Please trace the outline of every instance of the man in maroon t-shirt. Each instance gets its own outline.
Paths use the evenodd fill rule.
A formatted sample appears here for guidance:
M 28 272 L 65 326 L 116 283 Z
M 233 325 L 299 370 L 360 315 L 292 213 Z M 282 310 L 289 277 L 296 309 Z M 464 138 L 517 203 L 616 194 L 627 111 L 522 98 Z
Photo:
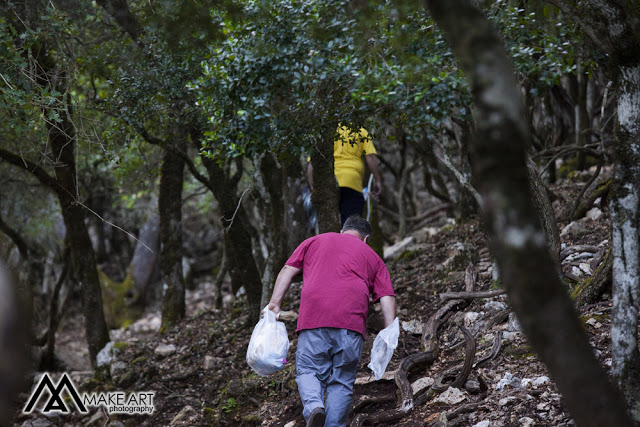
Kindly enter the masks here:
M 395 320 L 395 296 L 388 271 L 383 261 L 366 243 L 372 232 L 370 223 L 359 216 L 353 215 L 346 220 L 341 233 L 325 233 L 309 238 L 298 246 L 279 273 L 268 308 L 278 314 L 281 304 L 294 276 L 303 272 L 303 281 L 297 329 L 299 335 L 296 359 L 297 376 L 296 380 L 303 405 L 303 414 L 308 426 L 346 426 L 349 414 L 357 368 L 365 334 L 370 294 L 375 302 L 380 301 L 386 327 Z

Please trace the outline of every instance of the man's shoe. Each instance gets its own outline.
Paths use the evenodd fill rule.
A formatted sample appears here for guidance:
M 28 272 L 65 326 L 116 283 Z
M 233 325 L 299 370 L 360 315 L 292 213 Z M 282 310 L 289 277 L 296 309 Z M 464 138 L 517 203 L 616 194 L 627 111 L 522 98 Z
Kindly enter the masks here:
M 324 408 L 320 407 L 317 407 L 312 410 L 307 423 L 307 427 L 323 427 L 326 419 L 326 414 Z

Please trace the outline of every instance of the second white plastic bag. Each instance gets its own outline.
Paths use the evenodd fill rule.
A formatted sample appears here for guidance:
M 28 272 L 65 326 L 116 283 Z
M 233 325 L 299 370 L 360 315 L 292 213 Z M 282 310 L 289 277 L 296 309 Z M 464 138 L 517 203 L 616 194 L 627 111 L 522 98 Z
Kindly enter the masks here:
M 384 373 L 389 362 L 393 355 L 394 351 L 398 344 L 399 334 L 399 319 L 396 317 L 392 323 L 384 329 L 379 332 L 374 341 L 371 352 L 371 360 L 368 366 L 374 373 L 376 380 L 380 379 Z
M 266 308 L 263 311 L 264 315 L 256 325 L 253 331 L 247 351 L 246 360 L 250 367 L 257 373 L 263 377 L 274 373 L 280 370 L 285 366 L 289 345 L 288 335 L 284 323 L 276 320 L 276 314 Z

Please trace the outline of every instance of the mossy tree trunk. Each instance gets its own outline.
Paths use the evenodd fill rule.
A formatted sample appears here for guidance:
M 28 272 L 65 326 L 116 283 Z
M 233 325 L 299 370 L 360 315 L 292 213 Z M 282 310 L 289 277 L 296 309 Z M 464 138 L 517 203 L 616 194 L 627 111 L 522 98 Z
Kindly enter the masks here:
M 619 393 L 609 382 L 606 374 L 593 354 L 586 335 L 557 274 L 547 247 L 547 241 L 533 203 L 527 174 L 526 153 L 530 138 L 524 117 L 522 97 L 517 88 L 514 70 L 509 61 L 502 42 L 485 16 L 467 0 L 436 1 L 426 0 L 427 5 L 437 24 L 441 27 L 470 82 L 477 108 L 476 134 L 472 147 L 472 165 L 475 178 L 484 201 L 483 209 L 492 251 L 495 256 L 512 305 L 530 342 L 545 364 L 563 396 L 566 405 L 578 425 L 607 425 L 632 426 Z
M 178 126 L 173 123 L 168 144 L 174 144 L 174 147 L 165 147 L 161 168 L 158 203 L 160 220 L 160 266 L 162 282 L 162 326 L 168 326 L 182 319 L 185 314 L 185 289 L 182 265 L 182 244 L 183 240 L 182 227 L 182 193 L 185 163 L 182 157 L 176 150 L 184 151 L 186 144 L 186 134 L 179 131 Z
M 640 310 L 640 205 L 640 64 L 633 67 L 620 67 L 620 75 L 618 109 L 618 119 L 619 125 L 616 148 L 616 164 L 614 169 L 613 188 L 610 206 L 612 229 L 613 273 L 613 310 L 611 335 L 613 367 L 612 372 L 625 396 L 635 420 L 640 421 L 640 354 L 638 350 L 638 314 Z
M 472 185 L 474 185 L 470 161 L 470 146 L 472 138 L 472 129 L 468 122 L 458 123 L 461 128 L 459 140 L 460 150 L 460 174 Z M 472 216 L 478 213 L 478 204 L 474 196 L 465 186 L 460 184 L 458 180 L 454 180 L 458 188 L 459 196 L 456 209 L 461 220 L 465 221 L 469 220 Z
M 610 80 L 614 82 L 613 92 L 618 94 L 617 104 L 618 124 L 616 139 L 614 173 L 610 203 L 612 229 L 613 275 L 612 346 L 612 373 L 624 395 L 636 423 L 640 423 L 640 354 L 638 350 L 638 313 L 640 309 L 640 246 L 638 238 L 640 223 L 640 24 L 637 1 L 625 0 L 587 0 L 583 2 L 572 2 L 564 0 L 547 0 L 568 15 L 574 17 L 584 32 L 599 49 L 606 53 L 601 65 Z
M 339 188 L 335 177 L 334 166 L 334 142 L 336 126 L 324 131 L 323 135 L 317 142 L 311 155 L 311 162 L 313 166 L 313 185 L 312 202 L 317 214 L 318 224 L 320 233 L 331 232 L 339 232 L 341 228 L 339 213 Z

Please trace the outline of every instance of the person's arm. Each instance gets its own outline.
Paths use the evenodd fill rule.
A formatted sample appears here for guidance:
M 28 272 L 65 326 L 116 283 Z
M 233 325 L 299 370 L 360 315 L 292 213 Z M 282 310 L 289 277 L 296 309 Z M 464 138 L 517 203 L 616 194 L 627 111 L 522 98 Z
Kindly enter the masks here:
M 307 173 L 307 178 L 310 190 L 313 191 L 313 172 L 312 174 L 313 168 L 311 162 L 308 162 Z
M 374 176 L 375 180 L 374 187 L 372 191 L 373 196 L 377 197 L 381 194 L 382 190 L 382 180 L 381 175 L 379 169 L 379 161 L 376 154 L 367 154 L 365 157 L 368 166 Z
M 289 288 L 293 278 L 303 270 L 287 265 L 285 265 L 278 274 L 274 287 L 273 294 L 267 307 L 277 315 L 279 314 L 281 304 Z
M 384 296 L 380 298 L 381 309 L 382 313 L 384 319 L 385 327 L 389 326 L 394 320 L 396 317 L 396 305 L 395 296 Z

